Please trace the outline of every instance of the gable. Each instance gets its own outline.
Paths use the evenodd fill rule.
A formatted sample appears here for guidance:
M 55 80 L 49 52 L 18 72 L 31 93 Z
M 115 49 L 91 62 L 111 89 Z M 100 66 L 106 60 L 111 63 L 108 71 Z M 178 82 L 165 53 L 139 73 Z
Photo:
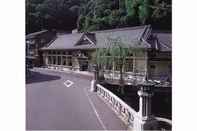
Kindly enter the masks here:
M 91 33 L 92 34 L 88 33 L 85 33 L 87 34 L 83 34 L 83 35 L 80 39 L 75 45 L 75 46 L 88 45 L 96 45 L 96 43 L 94 39 L 93 39 L 95 34 Z

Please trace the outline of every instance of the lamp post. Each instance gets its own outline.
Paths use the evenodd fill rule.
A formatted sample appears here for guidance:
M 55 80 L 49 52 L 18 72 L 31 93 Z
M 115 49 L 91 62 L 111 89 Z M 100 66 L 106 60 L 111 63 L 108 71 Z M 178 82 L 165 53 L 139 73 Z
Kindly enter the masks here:
M 144 80 L 143 83 L 138 84 L 137 86 L 139 87 L 139 91 L 137 92 L 139 97 L 139 108 L 138 117 L 134 120 L 135 122 L 134 126 L 134 130 L 140 131 L 149 130 L 153 130 L 157 129 L 157 122 L 153 115 L 152 116 L 151 109 L 151 97 L 152 97 L 154 93 L 153 94 L 153 90 L 155 86 L 156 85 L 152 82 L 150 82 L 146 80 Z

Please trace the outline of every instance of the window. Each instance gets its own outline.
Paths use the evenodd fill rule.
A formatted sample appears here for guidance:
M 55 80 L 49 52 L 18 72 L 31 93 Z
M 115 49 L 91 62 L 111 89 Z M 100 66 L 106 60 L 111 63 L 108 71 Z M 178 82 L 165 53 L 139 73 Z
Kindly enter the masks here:
M 133 59 L 131 58 L 127 58 L 129 59 L 126 59 L 125 67 L 125 71 L 128 72 L 133 72 Z
M 66 56 L 63 56 L 63 65 L 67 66 L 66 65 Z
M 58 56 L 58 65 L 61 65 L 61 56 Z
M 69 55 L 69 57 L 67 57 L 68 62 L 68 66 L 72 66 L 72 59 Z
M 72 52 L 70 51 L 66 54 L 71 55 L 72 55 Z
M 45 43 L 46 42 L 45 39 L 41 39 L 41 43 Z
M 112 63 L 108 63 L 107 65 L 106 63 L 106 70 L 112 70 L 112 66 L 113 68 Z
M 53 63 L 55 66 L 56 62 L 56 58 L 57 57 L 53 56 Z
M 70 56 L 63 56 L 63 63 L 61 63 L 65 66 L 72 66 L 72 57 Z
M 155 69 L 156 68 L 155 65 L 150 65 L 151 70 L 152 69 Z
M 133 56 L 133 54 L 131 53 L 129 53 L 128 56 Z
M 56 54 L 56 51 L 52 51 L 52 54 Z
M 115 65 L 114 69 L 117 71 L 120 71 L 120 63 L 116 58 L 115 63 L 114 67 Z
M 52 63 L 51 58 L 51 56 L 48 56 L 48 64 L 51 64 Z

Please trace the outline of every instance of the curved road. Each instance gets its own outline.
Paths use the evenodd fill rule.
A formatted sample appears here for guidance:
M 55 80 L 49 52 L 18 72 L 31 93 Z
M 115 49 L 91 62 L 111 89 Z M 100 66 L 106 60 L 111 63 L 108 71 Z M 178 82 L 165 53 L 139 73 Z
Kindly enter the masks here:
M 92 78 L 87 76 L 83 76 L 78 74 L 53 71 L 42 69 L 35 68 L 37 69 L 33 69 L 32 77 L 28 78 L 26 82 L 26 129 L 29 130 L 126 130 L 126 127 L 123 123 L 107 105 L 94 93 L 90 92 L 90 82 Z M 64 82 L 68 80 L 74 83 L 68 87 L 66 85 L 71 84 Z

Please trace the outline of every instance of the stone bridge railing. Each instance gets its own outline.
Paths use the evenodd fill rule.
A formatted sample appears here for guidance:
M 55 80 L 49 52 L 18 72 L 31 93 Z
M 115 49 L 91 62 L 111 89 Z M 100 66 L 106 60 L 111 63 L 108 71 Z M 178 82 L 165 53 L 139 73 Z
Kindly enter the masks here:
M 150 119 L 146 119 L 147 117 L 148 116 L 139 115 L 144 111 L 140 109 L 142 111 L 137 112 L 133 109 L 117 96 L 110 91 L 105 88 L 99 84 L 96 84 L 96 91 L 99 96 L 103 99 L 105 103 L 109 105 L 115 112 L 118 116 L 128 127 L 128 129 L 133 129 L 139 131 L 143 131 L 141 123 L 143 123 L 145 117 L 145 121 Z M 150 123 L 152 124 L 143 125 L 143 128 L 146 128 L 152 130 L 171 130 L 172 126 L 172 121 L 168 119 L 159 117 L 149 117 L 153 120 L 150 120 L 151 121 Z M 145 109 L 144 106 L 143 109 Z
M 117 96 L 110 91 L 105 88 L 102 86 L 98 84 L 97 85 L 97 92 L 99 96 L 101 96 L 102 99 L 110 106 L 123 121 L 126 125 L 133 127 L 134 122 L 134 118 L 137 117 L 137 112 L 128 105 Z

